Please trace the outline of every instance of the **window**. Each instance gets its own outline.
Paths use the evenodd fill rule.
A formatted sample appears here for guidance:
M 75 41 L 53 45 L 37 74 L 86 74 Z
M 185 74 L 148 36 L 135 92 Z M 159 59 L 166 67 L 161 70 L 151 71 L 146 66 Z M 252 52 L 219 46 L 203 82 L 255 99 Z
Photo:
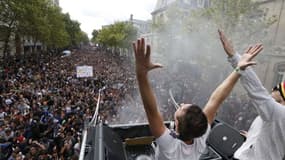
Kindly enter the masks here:
M 275 84 L 277 84 L 285 80 L 285 72 L 278 72 L 277 75 L 277 83 Z
M 205 7 L 204 6 L 204 0 L 197 0 L 197 6 L 201 8 Z
M 167 1 L 165 0 L 162 1 L 162 6 L 160 7 L 163 7 L 167 6 Z
M 204 0 L 204 7 L 206 8 L 210 7 L 210 0 Z
M 276 64 L 274 68 L 275 68 L 274 71 L 276 73 L 274 78 L 274 82 L 273 86 L 274 86 L 279 83 L 283 81 L 285 81 L 285 62 L 280 63 Z
M 191 4 L 191 0 L 184 0 L 182 1 L 186 4 Z

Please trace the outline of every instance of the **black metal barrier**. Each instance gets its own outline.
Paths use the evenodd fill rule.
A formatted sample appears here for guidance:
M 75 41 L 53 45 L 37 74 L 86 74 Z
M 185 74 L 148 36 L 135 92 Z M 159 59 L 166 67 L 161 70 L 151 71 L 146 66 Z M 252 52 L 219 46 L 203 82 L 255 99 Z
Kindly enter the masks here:
M 154 146 L 152 143 L 153 139 L 148 140 L 151 134 L 147 123 L 129 125 L 116 125 L 110 126 L 104 125 L 100 123 L 93 127 L 88 128 L 85 152 L 84 160 L 134 160 L 140 155 L 147 155 L 153 158 L 154 156 Z M 208 147 L 202 155 L 199 160 L 228 160 L 232 159 L 234 153 L 241 145 L 245 139 L 239 132 L 230 126 L 224 123 L 219 121 L 215 121 L 209 136 L 207 142 Z M 139 145 L 133 144 L 129 145 L 127 142 L 128 139 L 135 139 L 139 137 L 147 137 L 142 141 L 148 143 L 141 143 Z M 171 128 L 171 122 L 165 122 L 166 126 Z M 140 143 L 142 140 L 140 139 Z

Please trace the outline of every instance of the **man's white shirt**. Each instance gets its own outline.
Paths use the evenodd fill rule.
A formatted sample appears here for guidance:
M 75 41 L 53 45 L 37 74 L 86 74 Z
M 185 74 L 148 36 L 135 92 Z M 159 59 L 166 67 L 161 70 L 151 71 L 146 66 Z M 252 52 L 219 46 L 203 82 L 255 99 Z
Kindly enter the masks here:
M 241 160 L 281 160 L 285 155 L 285 106 L 279 103 L 277 103 L 263 86 L 259 79 L 251 67 L 248 67 L 242 74 L 241 79 L 241 83 L 247 92 L 252 101 L 253 105 L 257 111 L 259 116 L 255 119 L 250 128 L 248 132 L 248 135 L 246 140 L 240 148 L 235 152 L 234 157 Z M 239 55 L 235 54 L 232 58 L 228 58 L 234 68 L 236 66 L 239 59 Z
M 187 144 L 181 140 L 171 135 L 171 131 L 167 128 L 164 133 L 158 138 L 156 140 L 157 145 L 155 159 L 158 160 L 198 160 L 201 155 L 204 151 L 206 147 L 206 140 L 210 132 L 210 126 L 209 124 L 206 132 L 203 136 L 194 139 L 194 143 L 190 145 Z

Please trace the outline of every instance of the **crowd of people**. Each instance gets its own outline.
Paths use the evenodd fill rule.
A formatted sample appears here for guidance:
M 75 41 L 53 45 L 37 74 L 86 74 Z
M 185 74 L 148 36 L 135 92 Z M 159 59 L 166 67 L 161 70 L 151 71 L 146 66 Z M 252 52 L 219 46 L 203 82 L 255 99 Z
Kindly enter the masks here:
M 103 88 L 100 103 L 99 117 L 103 121 L 110 124 L 119 123 L 146 122 L 146 117 L 144 112 L 140 112 L 143 108 L 139 97 L 134 70 L 133 59 L 129 56 L 122 56 L 101 50 L 93 50 L 90 48 L 75 51 L 69 56 L 64 57 L 48 55 L 26 57 L 25 60 L 16 57 L 15 59 L 1 63 L 0 76 L 0 159 L 78 159 L 82 136 L 82 130 L 86 121 L 90 121 L 94 113 L 97 102 L 99 90 Z M 203 79 L 202 73 L 198 72 L 193 77 L 193 70 L 194 66 L 190 64 L 183 64 L 184 69 L 186 67 L 192 68 L 191 74 L 183 73 L 177 73 L 177 71 L 163 71 L 158 75 L 153 75 L 152 82 L 159 81 L 159 85 L 155 85 L 155 91 L 159 101 L 159 105 L 165 119 L 170 121 L 175 110 L 170 101 L 169 91 L 172 89 L 175 97 L 179 102 L 194 102 L 203 106 L 204 101 L 209 95 L 207 86 L 197 83 Z M 254 117 L 254 112 L 248 110 L 249 100 L 245 97 L 236 95 L 232 95 L 224 103 L 221 111 L 218 115 L 219 118 L 239 129 L 247 129 Z M 84 65 L 93 66 L 94 73 L 94 77 L 90 78 L 76 78 L 76 66 L 82 66 Z
M 132 92 L 132 84 L 134 80 L 125 77 L 131 77 L 130 67 L 124 67 L 128 62 L 114 55 L 103 52 L 93 52 L 89 50 L 83 50 L 81 51 L 74 51 L 71 56 L 63 57 L 57 56 L 53 57 L 49 55 L 40 57 L 35 56 L 31 57 L 26 57 L 24 61 L 19 58 L 14 59 L 1 66 L 0 97 L 0 159 L 78 159 L 80 148 L 82 131 L 85 121 L 90 121 L 93 115 L 97 103 L 98 91 L 104 87 L 107 88 L 102 91 L 100 106 L 100 116 L 102 120 L 112 117 L 116 114 L 116 107 L 120 106 L 120 102 L 128 92 Z M 76 67 L 82 65 L 90 65 L 94 66 L 94 77 L 90 78 L 76 78 Z

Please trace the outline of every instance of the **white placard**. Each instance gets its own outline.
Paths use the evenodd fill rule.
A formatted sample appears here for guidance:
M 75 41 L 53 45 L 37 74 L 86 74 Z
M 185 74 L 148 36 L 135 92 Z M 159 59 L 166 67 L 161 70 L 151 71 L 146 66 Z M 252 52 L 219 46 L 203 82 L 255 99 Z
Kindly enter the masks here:
M 77 78 L 89 77 L 93 77 L 93 66 L 77 66 L 76 69 L 77 74 Z

